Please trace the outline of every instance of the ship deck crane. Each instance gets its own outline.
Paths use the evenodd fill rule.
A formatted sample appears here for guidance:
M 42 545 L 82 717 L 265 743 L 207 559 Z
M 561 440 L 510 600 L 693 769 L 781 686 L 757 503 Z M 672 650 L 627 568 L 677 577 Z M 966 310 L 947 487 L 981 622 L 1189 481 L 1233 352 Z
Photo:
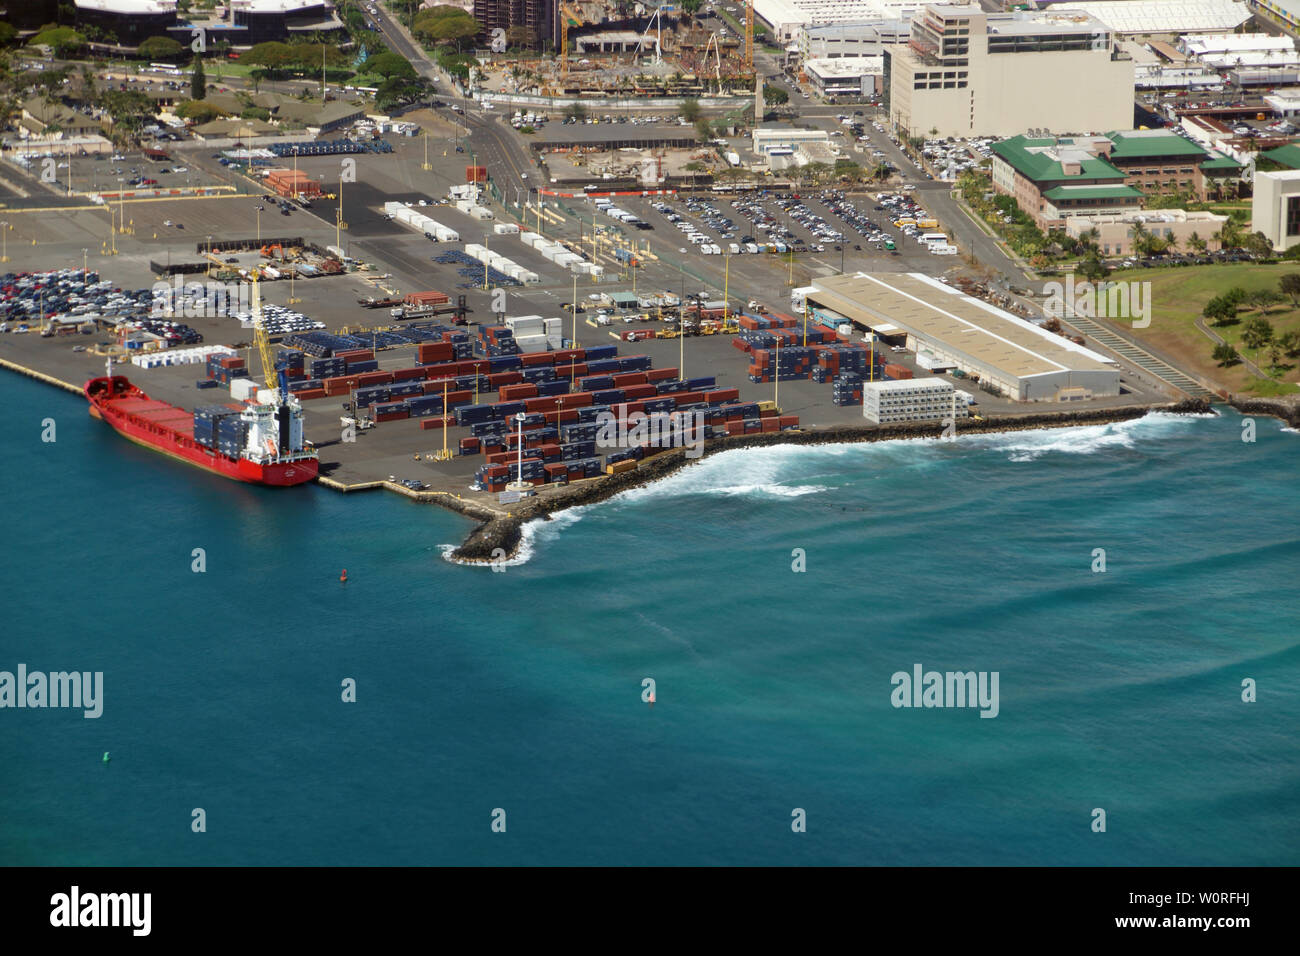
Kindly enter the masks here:
M 265 329 L 259 282 L 255 272 L 252 276 L 251 309 L 255 343 L 258 349 L 262 368 L 262 377 L 267 388 L 282 387 L 282 383 L 278 383 L 273 359 L 271 354 L 269 337 Z

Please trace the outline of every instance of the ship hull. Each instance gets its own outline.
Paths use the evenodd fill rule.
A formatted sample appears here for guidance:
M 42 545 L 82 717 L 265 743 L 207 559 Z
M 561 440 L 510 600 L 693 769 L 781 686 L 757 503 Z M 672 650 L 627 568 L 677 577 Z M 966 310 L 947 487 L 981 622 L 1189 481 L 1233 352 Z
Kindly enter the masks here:
M 121 376 L 88 380 L 84 390 L 90 405 L 90 414 L 102 420 L 128 440 L 177 460 L 233 480 L 254 484 L 281 487 L 294 486 L 314 480 L 318 473 L 318 460 L 313 456 L 304 456 L 285 461 L 260 463 L 244 458 L 230 458 L 198 443 L 186 429 L 192 429 L 192 413 L 149 399 L 145 393 Z

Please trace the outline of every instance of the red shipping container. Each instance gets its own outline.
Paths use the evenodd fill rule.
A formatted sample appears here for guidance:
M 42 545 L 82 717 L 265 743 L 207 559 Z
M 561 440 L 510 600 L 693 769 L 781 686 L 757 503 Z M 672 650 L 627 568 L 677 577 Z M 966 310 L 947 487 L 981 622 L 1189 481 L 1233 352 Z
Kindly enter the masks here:
M 437 306 L 447 304 L 450 296 L 435 290 L 409 293 L 403 299 L 404 304 L 410 306 Z
M 480 165 L 471 165 L 465 167 L 465 175 L 467 183 L 477 183 L 486 182 L 487 176 L 487 170 L 486 166 Z
M 334 357 L 344 359 L 346 364 L 350 366 L 356 362 L 373 360 L 375 356 L 373 351 L 369 349 L 357 349 L 338 352 L 336 352 Z
M 624 393 L 626 398 L 631 399 L 649 398 L 657 396 L 657 389 L 655 385 L 647 383 L 648 384 L 632 385 L 624 388 Z
M 784 428 L 798 425 L 799 420 L 799 416 L 781 416 L 779 419 L 780 426 Z
M 554 412 L 557 408 L 557 397 L 538 397 L 524 400 L 525 411 L 528 413 L 547 413 Z
M 554 416 L 548 416 L 548 421 L 553 421 L 562 424 L 577 422 L 579 419 L 579 412 L 575 409 L 557 411 Z
M 589 406 L 593 404 L 593 393 L 589 392 L 576 392 L 555 396 L 559 408 L 576 408 Z
M 704 393 L 700 392 L 684 392 L 680 393 L 675 393 L 671 395 L 677 405 L 692 404 L 704 401 Z
M 574 349 L 558 350 L 550 353 L 553 357 L 555 365 L 568 364 L 571 362 L 580 363 L 584 361 L 586 350 L 581 348 Z
M 521 363 L 523 367 L 549 366 L 554 364 L 554 359 L 552 353 L 544 352 L 539 352 L 535 353 L 527 353 L 520 356 Z
M 647 382 L 654 383 L 678 378 L 678 368 L 662 368 L 660 369 L 652 369 L 645 372 Z
M 301 390 L 295 393 L 301 402 L 326 397 L 327 393 L 324 388 L 315 389 Z
M 633 386 L 645 384 L 648 380 L 645 372 L 627 372 L 612 375 L 613 386 L 616 388 L 625 388 L 628 386 Z
M 504 445 L 500 444 L 488 444 L 486 443 L 482 445 L 481 450 L 485 455 L 498 454 L 506 450 Z
M 751 349 L 750 343 L 739 337 L 733 337 L 731 340 L 731 345 L 737 349 L 748 353 Z
M 454 359 L 454 346 L 447 342 L 428 342 L 417 345 L 417 356 L 420 363 L 425 364 L 446 362 Z
M 728 389 L 719 389 L 705 393 L 706 400 L 713 404 L 722 404 L 726 402 L 733 402 L 739 400 L 739 390 L 735 388 Z
M 407 381 L 418 379 L 428 379 L 425 368 L 421 367 L 419 368 L 410 368 L 393 370 L 392 374 L 394 382 Z
M 393 412 L 377 414 L 374 420 L 379 423 L 403 420 L 409 418 L 409 412 L 403 410 Z M 428 423 L 426 420 L 425 427 L 428 427 Z
M 904 366 L 895 364 L 888 364 L 884 366 L 884 373 L 888 378 L 898 380 L 905 380 L 912 379 L 913 375 L 912 371 Z
M 460 438 L 459 446 L 462 452 L 467 453 L 473 453 L 479 451 L 481 441 L 479 437 L 473 436 L 468 436 Z
M 472 390 L 451 390 L 446 393 L 446 402 L 449 409 L 472 402 L 474 394 Z
M 744 433 L 744 423 L 738 419 L 736 420 L 728 420 L 725 424 L 725 430 L 727 435 L 736 435 Z
M 524 383 L 504 385 L 499 389 L 499 396 L 502 401 L 535 398 L 538 392 L 537 386 L 532 383 Z
M 555 463 L 548 463 L 544 465 L 544 470 L 548 476 L 555 477 L 567 476 L 568 466 L 564 463 L 557 462 Z
M 523 382 L 522 374 L 516 370 L 496 373 L 490 374 L 486 378 L 491 388 L 498 389 L 504 385 L 511 385 Z
M 421 424 L 421 428 L 426 430 L 433 429 L 441 430 L 444 426 L 444 424 L 448 427 L 455 427 L 455 421 L 454 416 L 435 416 L 422 419 Z
M 360 373 L 355 377 L 359 387 L 380 384 L 388 384 L 392 382 L 392 373 L 383 371 L 373 371 L 375 372 Z

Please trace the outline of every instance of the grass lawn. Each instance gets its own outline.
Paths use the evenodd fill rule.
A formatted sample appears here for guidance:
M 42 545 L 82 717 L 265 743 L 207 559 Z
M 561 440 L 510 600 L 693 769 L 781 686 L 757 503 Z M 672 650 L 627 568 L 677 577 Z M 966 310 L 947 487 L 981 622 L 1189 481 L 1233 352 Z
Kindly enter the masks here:
M 1278 281 L 1283 274 L 1300 273 L 1300 263 L 1269 264 L 1227 263 L 1197 266 L 1123 270 L 1112 273 L 1110 280 L 1150 281 L 1150 327 L 1130 330 L 1132 335 L 1229 391 L 1267 396 L 1296 392 L 1298 388 L 1297 360 L 1283 357 L 1284 369 L 1272 380 L 1261 380 L 1239 364 L 1228 368 L 1219 367 L 1212 357 L 1214 342 L 1194 324 L 1207 301 L 1230 288 L 1239 287 L 1248 292 L 1267 289 L 1278 292 Z M 1240 321 L 1232 325 L 1209 327 L 1237 348 L 1238 352 L 1262 368 L 1267 366 L 1267 349 L 1262 357 L 1242 347 L 1240 340 L 1244 323 L 1262 313 L 1250 307 L 1239 310 Z M 1263 315 L 1272 325 L 1276 336 L 1292 330 L 1300 331 L 1300 310 L 1287 302 L 1270 307 Z

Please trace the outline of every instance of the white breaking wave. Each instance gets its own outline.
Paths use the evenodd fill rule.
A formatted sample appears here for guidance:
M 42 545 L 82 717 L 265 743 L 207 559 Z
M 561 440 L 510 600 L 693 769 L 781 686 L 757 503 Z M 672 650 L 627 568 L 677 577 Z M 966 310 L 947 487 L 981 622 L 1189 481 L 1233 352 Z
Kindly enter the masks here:
M 1132 449 L 1190 428 L 1196 419 L 1218 417 L 1214 414 L 1180 415 L 1158 412 L 1135 419 L 1116 423 L 962 435 L 959 426 L 956 442 L 930 438 L 889 439 L 885 441 L 807 445 L 785 444 L 725 451 L 699 460 L 658 481 L 622 492 L 607 502 L 576 507 L 556 513 L 549 521 L 540 519 L 525 523 L 516 556 L 501 563 L 508 567 L 525 564 L 535 555 L 538 545 L 555 539 L 599 504 L 637 503 L 648 500 L 705 495 L 777 499 L 788 499 L 836 491 L 841 485 L 816 483 L 818 462 L 828 466 L 830 480 L 843 475 L 845 457 L 861 457 L 864 469 L 872 468 L 871 458 L 905 459 L 919 464 L 949 460 L 953 451 L 964 453 L 988 451 L 1008 454 L 1010 462 L 1029 462 L 1051 454 L 1087 455 L 1118 449 Z M 456 545 L 438 545 L 446 560 L 488 568 L 483 563 L 458 561 L 450 556 Z
M 630 502 L 705 494 L 726 496 L 786 498 L 800 497 L 834 490 L 834 486 L 807 483 L 784 484 L 780 476 L 791 466 L 798 466 L 806 483 L 810 448 L 805 446 L 775 445 L 760 448 L 725 451 L 705 458 L 676 472 L 661 480 L 622 493 L 613 500 Z

